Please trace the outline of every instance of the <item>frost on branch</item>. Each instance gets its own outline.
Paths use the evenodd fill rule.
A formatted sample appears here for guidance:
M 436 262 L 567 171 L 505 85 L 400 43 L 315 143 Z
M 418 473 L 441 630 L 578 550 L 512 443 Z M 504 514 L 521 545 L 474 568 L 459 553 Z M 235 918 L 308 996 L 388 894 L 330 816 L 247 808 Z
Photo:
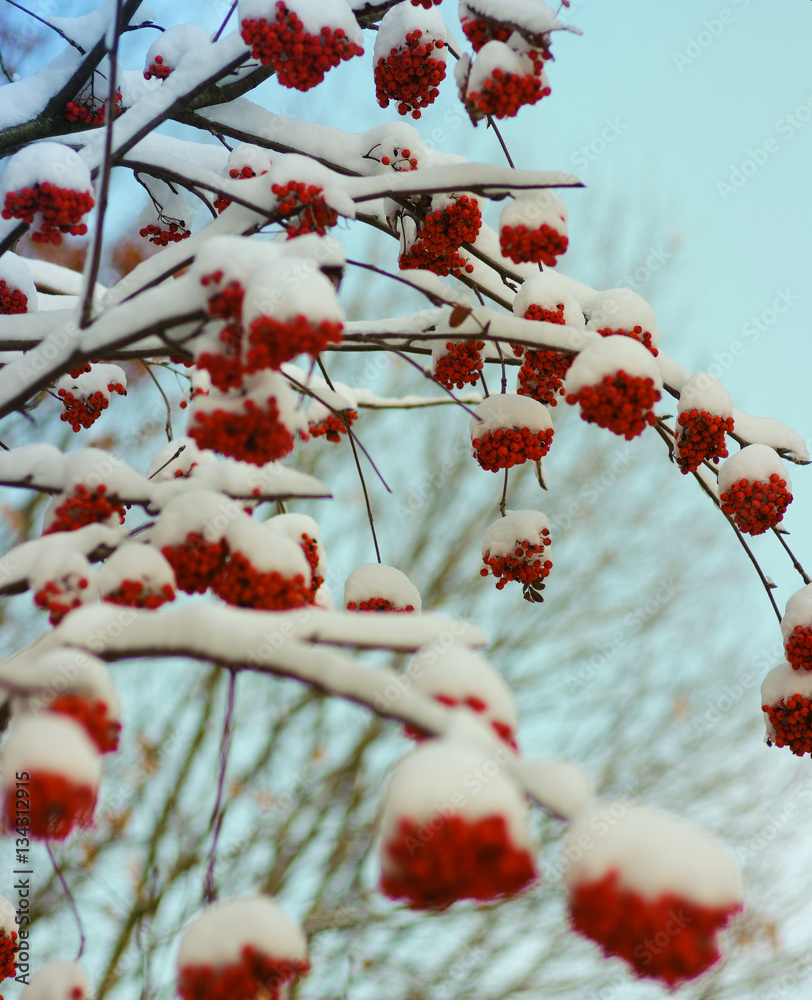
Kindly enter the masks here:
M 406 671 L 415 689 L 450 707 L 464 707 L 476 713 L 489 724 L 500 739 L 516 750 L 516 731 L 518 724 L 518 710 L 511 689 L 483 655 L 454 643 L 440 649 L 426 647 L 418 651 Z M 413 738 L 423 739 L 426 735 L 414 727 L 406 725 L 405 734 Z
M 270 896 L 258 896 L 236 899 L 214 905 L 207 909 L 188 926 L 182 937 L 177 962 L 179 995 L 185 1000 L 229 1000 L 233 997 L 266 997 L 270 1000 L 279 1000 L 281 987 L 294 978 L 307 974 L 310 968 L 305 937 L 302 930 Z
M 376 36 L 373 55 L 376 95 L 380 106 L 385 109 L 391 99 L 398 102 L 398 113 L 402 115 L 411 114 L 414 119 L 421 118 L 421 109 L 434 102 L 439 94 L 438 86 L 445 77 L 447 30 L 441 15 L 433 7 L 427 10 L 405 3 L 397 3 L 385 13 Z
M 9 158 L 0 178 L 0 201 L 3 219 L 20 219 L 34 230 L 29 234 L 34 242 L 60 244 L 64 233 L 81 236 L 88 231 L 83 219 L 94 205 L 90 172 L 84 160 L 69 147 L 55 142 L 45 142 L 26 146 Z
M 3 820 L 6 831 L 16 828 L 16 775 L 26 772 L 29 776 L 30 816 L 30 836 L 42 839 L 64 839 L 75 826 L 91 826 L 100 776 L 100 765 L 97 749 L 81 724 L 70 718 L 52 713 L 34 716 L 24 715 L 16 719 L 0 754 L 0 765 L 3 800 Z
M 792 485 L 784 463 L 773 449 L 763 444 L 751 444 L 727 459 L 719 470 L 718 487 L 721 510 L 730 516 L 741 532 L 753 535 L 762 534 L 781 521 L 788 506 L 792 501 Z
M 523 194 L 510 201 L 503 209 L 500 216 L 499 233 L 501 252 L 515 263 L 541 263 L 554 268 L 559 256 L 566 252 L 568 241 L 566 208 L 560 198 L 548 189 L 536 192 Z
M 781 621 L 781 629 L 786 658 L 795 670 L 812 671 L 812 584 L 809 584 L 792 595 L 787 602 L 785 613 Z
M 31 313 L 37 312 L 37 291 L 31 272 L 25 260 L 9 250 L 0 256 L 0 315 Z
M 394 567 L 375 563 L 370 563 L 359 566 L 351 572 L 346 581 L 344 592 L 344 606 L 348 611 L 400 612 L 421 612 L 422 605 L 419 592 L 404 573 Z
M 734 424 L 730 395 L 716 376 L 706 372 L 697 372 L 687 379 L 680 392 L 678 407 L 677 426 L 675 431 L 677 464 L 683 474 L 695 471 L 704 461 L 711 461 L 718 464 L 719 460 L 728 456 L 725 434 L 733 434 Z
M 549 412 L 545 406 L 533 399 L 512 393 L 490 395 L 477 408 L 469 423 L 473 455 L 482 469 L 494 472 L 530 461 L 538 461 L 546 455 L 551 444 L 554 432 Z
M 505 516 L 494 522 L 485 532 L 482 543 L 482 558 L 485 565 L 481 572 L 481 576 L 493 575 L 497 580 L 496 587 L 501 590 L 511 580 L 521 583 L 525 598 L 533 603 L 543 601 L 540 591 L 544 589 L 544 582 L 552 567 L 550 556 L 550 534 L 548 520 L 543 513 L 531 510 L 507 511 Z
M 702 830 L 672 816 L 645 807 L 631 806 L 624 802 L 605 801 L 577 816 L 568 833 L 564 852 L 571 863 L 565 874 L 571 919 L 574 929 L 595 941 L 606 955 L 623 958 L 639 976 L 659 979 L 672 988 L 699 975 L 714 964 L 720 957 L 715 935 L 742 906 L 742 892 L 736 868 L 712 838 Z
M 197 48 L 209 45 L 211 41 L 210 33 L 200 25 L 192 23 L 174 26 L 159 34 L 146 52 L 144 74 L 145 79 L 156 78 L 162 81 L 177 67 L 182 57 Z
M 567 403 L 580 403 L 582 419 L 608 429 L 628 440 L 642 433 L 645 427 L 656 422 L 652 407 L 659 399 L 663 383 L 658 367 L 649 351 L 634 339 L 612 334 L 599 342 L 590 344 L 580 352 L 570 367 L 565 383 Z
M 441 910 L 462 899 L 491 900 L 514 896 L 530 885 L 537 878 L 523 795 L 505 768 L 512 755 L 502 744 L 488 748 L 436 738 L 422 744 L 399 763 L 386 790 L 380 845 L 381 890 L 392 899 L 404 899 L 412 908 Z M 471 776 L 488 774 L 487 782 Z

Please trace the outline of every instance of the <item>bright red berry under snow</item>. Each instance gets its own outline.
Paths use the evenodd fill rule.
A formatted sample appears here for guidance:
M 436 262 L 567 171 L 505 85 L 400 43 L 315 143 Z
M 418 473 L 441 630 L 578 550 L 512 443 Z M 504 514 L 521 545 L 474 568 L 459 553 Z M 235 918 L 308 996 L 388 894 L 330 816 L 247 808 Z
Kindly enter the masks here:
M 791 483 L 785 467 L 777 453 L 766 445 L 750 444 L 725 461 L 719 471 L 718 486 L 721 511 L 731 517 L 741 532 L 753 535 L 761 534 L 780 523 L 788 506 L 792 502 Z
M 550 417 L 546 408 L 535 400 L 512 393 L 490 395 L 477 408 L 469 423 L 473 456 L 483 469 L 494 472 L 530 461 L 539 461 L 547 454 L 554 434 Z

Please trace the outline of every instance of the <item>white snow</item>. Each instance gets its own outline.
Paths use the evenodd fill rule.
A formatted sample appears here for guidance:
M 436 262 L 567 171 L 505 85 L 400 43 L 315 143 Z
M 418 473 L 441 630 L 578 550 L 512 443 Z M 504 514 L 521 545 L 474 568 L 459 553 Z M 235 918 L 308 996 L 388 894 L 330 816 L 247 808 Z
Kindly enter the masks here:
M 260 176 L 269 170 L 272 162 L 270 152 L 265 148 L 249 143 L 242 143 L 233 148 L 228 156 L 225 173 L 230 175 L 230 170 L 235 169 L 239 171 L 246 167 L 250 168 L 256 176 Z
M 653 309 L 641 296 L 628 288 L 617 288 L 604 291 L 597 291 L 583 304 L 587 319 L 588 329 L 600 330 L 608 328 L 614 331 L 622 329 L 629 333 L 637 326 L 641 326 L 642 331 L 651 333 L 651 345 L 656 348 L 659 343 L 659 330 Z
M 106 399 L 111 400 L 111 391 L 107 388 L 111 384 L 120 384 L 126 390 L 127 380 L 123 369 L 116 365 L 99 363 L 91 365 L 91 371 L 81 374 L 76 378 L 66 375 L 60 378 L 55 385 L 57 391 L 63 388 L 77 399 L 85 400 L 99 391 Z
M 191 23 L 173 26 L 160 33 L 150 46 L 145 59 L 145 70 L 149 68 L 155 61 L 155 56 L 161 56 L 163 60 L 163 65 L 174 70 L 182 57 L 191 50 L 211 43 L 211 34 L 199 24 Z
M 730 395 L 719 378 L 708 372 L 698 371 L 691 375 L 682 386 L 679 397 L 678 408 L 679 413 L 694 409 L 725 418 L 732 416 L 732 401 Z
M 0 177 L 0 201 L 4 201 L 7 192 L 16 192 L 39 183 L 48 182 L 57 187 L 80 192 L 90 191 L 92 186 L 89 168 L 81 157 L 69 146 L 56 142 L 41 142 L 28 145 L 10 156 Z
M 19 993 L 20 1000 L 85 1000 L 90 997 L 90 982 L 83 968 L 77 962 L 57 961 L 46 964 L 31 975 L 29 984 Z
M 649 807 L 630 805 L 622 800 L 602 800 L 576 818 L 569 830 L 564 850 L 571 863 L 565 872 L 565 882 L 569 888 L 599 880 L 612 870 L 618 870 L 620 887 L 635 891 L 652 900 L 668 892 L 701 905 L 720 907 L 735 905 L 742 900 L 742 887 L 734 864 L 710 834 L 682 819 Z
M 37 291 L 31 271 L 26 260 L 11 251 L 8 251 L 0 256 L 0 280 L 4 280 L 9 290 L 20 290 L 27 298 L 26 312 L 31 313 L 37 313 Z
M 620 335 L 610 335 L 590 344 L 576 356 L 566 376 L 564 385 L 567 393 L 576 393 L 586 386 L 594 386 L 599 384 L 606 375 L 613 376 L 621 370 L 628 375 L 644 378 L 651 378 L 656 389 L 662 390 L 663 383 L 657 363 L 647 348 L 633 338 Z
M 513 311 L 515 316 L 523 318 L 529 307 L 534 304 L 548 310 L 555 311 L 559 305 L 563 305 L 564 325 L 577 328 L 585 326 L 585 319 L 581 307 L 557 272 L 548 268 L 525 279 L 514 298 Z
M 147 594 L 158 594 L 164 585 L 168 585 L 175 589 L 176 584 L 173 570 L 161 553 L 153 546 L 134 541 L 122 545 L 107 558 L 96 574 L 96 584 L 99 596 L 103 598 L 119 588 L 125 580 L 142 582 Z
M 433 6 L 427 10 L 421 6 L 417 8 L 409 2 L 402 2 L 394 5 L 384 14 L 375 37 L 373 56 L 373 65 L 377 65 L 379 59 L 388 57 L 391 51 L 406 46 L 406 34 L 418 30 L 422 31 L 421 44 L 436 40 L 447 41 L 448 31 L 438 8 Z M 445 62 L 447 48 L 435 48 L 431 57 Z
M 225 537 L 232 553 L 241 552 L 256 570 L 264 573 L 277 572 L 287 578 L 303 575 L 306 585 L 310 585 L 311 575 L 309 564 L 300 545 L 272 527 L 272 522 L 261 523 L 254 520 L 248 515 L 242 512 L 242 516 L 231 522 L 225 530 Z
M 767 675 L 762 683 L 761 690 L 761 705 L 776 706 L 781 700 L 787 700 L 796 694 L 808 699 L 812 698 L 812 672 L 801 670 L 795 670 L 790 663 L 785 661 L 773 668 Z M 777 735 L 775 729 L 770 721 L 768 713 L 762 712 L 766 731 L 766 739 L 773 741 Z
M 315 35 L 320 34 L 322 27 L 343 28 L 349 40 L 361 46 L 363 41 L 362 32 L 349 5 L 343 0 L 286 0 L 286 7 L 296 14 L 302 22 L 305 32 Z M 240 23 L 246 19 L 259 19 L 274 20 L 276 12 L 276 0 L 239 0 L 238 15 Z
M 732 484 L 744 479 L 751 483 L 758 481 L 766 484 L 772 474 L 778 474 L 781 479 L 785 480 L 787 492 L 792 492 L 792 485 L 786 467 L 778 454 L 772 448 L 762 444 L 752 444 L 743 448 L 725 460 L 719 468 L 718 489 L 719 494 L 727 491 Z
M 781 630 L 785 643 L 797 625 L 812 627 L 812 583 L 795 592 L 788 600 L 784 615 L 781 621 Z
M 173 482 L 177 479 L 176 472 L 181 471 L 183 478 L 187 475 L 193 465 L 208 465 L 217 464 L 217 456 L 212 451 L 199 449 L 195 441 L 187 437 L 179 437 L 165 443 L 159 450 L 151 462 L 147 471 L 147 479 L 154 484 L 165 482 Z
M 5 681 L 14 687 L 13 711 L 36 712 L 64 693 L 73 693 L 104 702 L 110 719 L 118 722 L 121 717 L 121 706 L 106 664 L 95 656 L 77 648 L 59 647 L 44 651 L 33 647 L 0 665 L 0 691 Z
M 242 950 L 246 945 L 253 945 L 261 955 L 282 960 L 307 960 L 307 943 L 301 927 L 289 917 L 276 901 L 268 895 L 234 899 L 211 906 L 189 924 L 182 936 L 177 962 L 179 971 L 188 966 L 213 966 L 217 969 L 241 962 Z
M 541 190 L 529 195 L 524 194 L 508 202 L 501 212 L 499 226 L 500 230 L 507 226 L 515 228 L 521 225 L 526 226 L 528 230 L 537 230 L 546 224 L 563 236 L 567 236 L 567 214 L 563 201 L 551 190 Z M 505 44 L 492 41 L 485 46 L 477 56 L 477 62 L 489 46 Z M 471 83 L 470 90 L 475 89 Z
M 82 725 L 69 717 L 54 713 L 18 716 L 13 722 L 7 740 L 0 752 L 0 779 L 5 790 L 15 785 L 15 774 L 23 771 L 61 774 L 78 784 L 97 788 L 101 774 L 99 756 L 95 747 Z
M 375 563 L 367 563 L 359 566 L 351 572 L 345 583 L 344 596 L 344 606 L 352 602 L 358 605 L 371 598 L 383 598 L 402 610 L 411 605 L 416 613 L 421 611 L 422 606 L 419 592 L 404 573 L 392 566 Z
M 302 535 L 306 534 L 309 538 L 315 541 L 317 558 L 316 574 L 325 577 L 327 568 L 325 553 L 321 542 L 319 526 L 313 518 L 304 514 L 293 512 L 278 514 L 264 523 L 300 546 L 303 542 Z
M 516 51 L 503 42 L 491 39 L 476 54 L 473 60 L 467 82 L 467 94 L 480 93 L 486 81 L 492 78 L 495 69 L 500 69 L 506 74 L 513 74 L 521 77 L 528 76 L 536 76 L 532 59 L 528 56 Z M 543 70 L 540 77 L 542 88 L 548 84 Z M 543 218 L 536 224 L 540 226 L 547 218 Z M 516 224 L 502 221 L 501 225 Z M 461 71 L 462 59 L 457 67 Z
M 255 272 L 246 288 L 243 304 L 243 322 L 246 327 L 258 316 L 266 316 L 283 322 L 304 314 L 313 325 L 323 321 L 343 322 L 344 316 L 331 281 L 317 270 L 304 274 L 300 260 L 279 260 L 264 266 Z
M 513 25 L 533 35 L 543 34 L 552 30 L 568 28 L 558 20 L 553 10 L 540 0 L 466 0 L 460 3 L 460 17 L 485 18 Z
M 538 401 L 527 396 L 522 396 L 515 393 L 494 393 L 480 403 L 469 423 L 469 427 L 472 440 L 493 432 L 498 429 L 527 427 L 531 432 L 540 432 L 552 428 L 552 422 L 548 408 Z
M 244 289 L 250 280 L 251 276 L 264 265 L 278 259 L 280 251 L 276 243 L 235 235 L 218 235 L 207 240 L 200 248 L 190 269 L 190 276 L 198 281 L 221 270 L 223 276 L 217 281 L 210 281 L 203 287 L 203 293 L 206 298 L 211 297 L 231 281 L 239 281 Z
M 57 533 L 51 546 L 44 548 L 30 572 L 29 585 L 32 591 L 38 592 L 49 582 L 55 582 L 66 599 L 79 599 L 84 605 L 96 599 L 96 588 L 93 568 L 83 554 L 70 547 L 60 544 L 61 533 Z M 79 585 L 84 579 L 86 586 Z
M 156 524 L 149 532 L 149 542 L 158 549 L 168 546 L 176 546 L 184 544 L 189 533 L 199 534 L 208 542 L 220 542 L 231 524 L 246 516 L 239 505 L 221 493 L 196 489 L 190 489 L 171 499 L 163 506 Z
M 398 763 L 386 789 L 381 834 L 381 866 L 386 871 L 393 870 L 394 863 L 384 848 L 387 843 L 397 838 L 399 825 L 402 818 L 424 823 L 437 815 L 459 815 L 471 821 L 495 815 L 504 816 L 513 844 L 520 849 L 534 850 L 527 821 L 527 806 L 521 789 L 511 775 L 508 765 L 513 756 L 512 752 L 502 744 L 486 748 L 442 738 L 425 741 Z M 476 774 L 487 775 L 487 780 L 477 779 Z
M 514 734 L 518 723 L 518 710 L 510 687 L 491 665 L 485 656 L 453 642 L 439 651 L 430 646 L 418 651 L 406 672 L 413 682 L 416 689 L 429 696 L 444 694 L 462 703 L 468 697 L 476 697 L 485 702 L 486 707 L 482 714 L 484 719 L 505 723 Z
M 533 760 L 528 758 L 518 757 L 512 762 L 511 771 L 520 780 L 529 794 L 544 807 L 553 813 L 570 821 L 574 820 L 592 801 L 590 782 L 584 770 L 575 762 L 568 760 Z
M 483 560 L 492 556 L 502 556 L 512 554 L 522 540 L 527 540 L 533 544 L 541 544 L 543 528 L 549 529 L 548 519 L 543 513 L 532 510 L 521 510 L 519 511 L 507 511 L 504 517 L 498 519 L 484 532 L 481 549 Z M 547 534 L 548 544 L 543 547 L 543 553 L 536 553 L 536 558 L 546 559 L 550 557 L 551 548 Z

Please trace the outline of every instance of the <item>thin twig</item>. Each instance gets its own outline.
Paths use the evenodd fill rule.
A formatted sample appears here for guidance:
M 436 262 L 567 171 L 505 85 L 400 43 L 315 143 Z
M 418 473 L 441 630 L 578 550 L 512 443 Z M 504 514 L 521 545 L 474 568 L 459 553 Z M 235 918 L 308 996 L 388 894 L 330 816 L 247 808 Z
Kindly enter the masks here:
M 223 817 L 221 807 L 232 729 L 235 695 L 236 671 L 230 669 L 229 676 L 226 712 L 221 743 L 220 766 L 219 770 L 216 797 L 210 824 L 214 826 L 213 837 L 205 879 L 203 901 L 205 905 L 211 905 L 216 899 L 216 892 L 214 882 L 214 871 L 216 860 L 216 854 Z
M 235 9 L 237 6 L 238 0 L 233 0 L 232 4 L 223 21 L 212 39 L 213 43 L 218 41 Z
M 178 458 L 185 449 L 187 445 L 181 444 L 173 456 L 152 473 L 148 478 L 151 480 L 176 459 Z
M 787 553 L 791 560 L 793 566 L 801 576 L 805 584 L 811 584 L 812 580 L 806 572 L 784 539 L 784 533 L 774 526 L 770 529 L 778 537 L 779 541 Z
M 150 364 L 146 361 L 142 360 L 142 364 L 148 374 L 155 384 L 164 400 L 167 416 L 165 427 L 165 431 L 167 435 L 167 439 L 170 443 L 174 438 L 171 420 L 171 407 L 167 396 L 154 373 L 152 372 Z
M 506 516 L 505 510 L 508 484 L 508 478 L 509 470 L 506 466 L 505 470 L 503 490 L 500 505 L 499 504 L 500 513 L 503 518 Z
M 15 7 L 49 28 L 55 32 L 73 47 L 79 51 L 81 55 L 86 55 L 86 50 L 78 43 L 67 35 L 65 32 L 42 17 L 29 10 L 15 0 L 6 0 L 11 6 Z
M 491 115 L 487 115 L 488 125 L 495 133 L 502 149 L 511 168 L 515 170 L 515 165 L 500 131 Z
M 479 421 L 483 420 L 473 410 L 455 396 L 451 390 L 438 381 L 416 361 L 403 352 L 393 348 L 392 347 L 391 352 L 406 361 L 414 367 L 430 381 L 444 390 L 449 395 L 453 402 L 462 408 L 473 417 Z
M 492 342 L 496 348 L 501 364 L 501 393 L 504 394 L 507 392 L 507 382 L 505 361 L 503 352 L 499 341 L 495 339 Z
M 106 214 L 112 165 L 113 127 L 114 124 L 117 82 L 117 59 L 121 22 L 121 0 L 116 0 L 114 20 L 114 35 L 111 46 L 108 51 L 109 71 L 108 94 L 106 102 L 106 114 L 104 148 L 101 173 L 97 190 L 96 209 L 96 224 L 88 258 L 84 296 L 80 313 L 79 327 L 85 329 L 92 321 L 94 293 L 101 260 L 103 228 Z
M 50 841 L 46 838 L 45 845 L 56 875 L 61 884 L 71 910 L 75 919 L 80 939 L 79 948 L 76 957 L 77 962 L 82 958 L 84 951 L 86 939 L 82 922 L 76 904 L 75 899 L 69 887 L 62 871 L 54 855 Z

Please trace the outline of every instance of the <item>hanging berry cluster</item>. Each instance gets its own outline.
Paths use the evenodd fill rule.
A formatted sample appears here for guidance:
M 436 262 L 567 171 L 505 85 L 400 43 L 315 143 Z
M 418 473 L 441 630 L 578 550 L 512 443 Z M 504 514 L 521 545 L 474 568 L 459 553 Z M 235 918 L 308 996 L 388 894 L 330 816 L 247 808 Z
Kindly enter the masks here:
M 502 590 L 510 580 L 521 583 L 525 589 L 531 588 L 535 590 L 543 589 L 543 580 L 548 576 L 552 566 L 551 560 L 543 558 L 545 547 L 550 546 L 549 529 L 544 529 L 544 537 L 538 544 L 526 539 L 519 540 L 512 554 L 494 555 L 487 553 L 482 557 L 486 567 L 479 571 L 482 576 L 492 575 L 497 579 L 496 588 Z
M 16 288 L 9 287 L 5 279 L 0 279 L 0 314 L 17 314 L 26 313 L 28 308 L 28 298 L 26 294 L 20 290 Z
M 558 257 L 567 251 L 568 244 L 566 208 L 559 197 L 546 189 L 533 194 L 519 197 L 509 202 L 502 211 L 500 217 L 500 247 L 502 254 L 516 263 L 542 263 L 549 267 L 555 267 Z
M 213 577 L 210 585 L 213 592 L 229 604 L 239 607 L 247 607 L 264 610 L 283 610 L 301 607 L 308 603 L 310 595 L 309 583 L 301 573 L 290 578 L 277 571 L 264 572 L 256 569 L 249 558 L 240 552 L 232 552 Z
M 171 584 L 164 584 L 156 591 L 151 591 L 143 580 L 131 580 L 125 579 L 118 588 L 103 595 L 103 600 L 115 604 L 145 609 L 155 609 L 175 599 L 175 593 Z
M 732 416 L 725 417 L 693 408 L 679 412 L 675 432 L 677 465 L 683 474 L 696 471 L 703 462 L 708 461 L 718 463 L 719 459 L 727 457 L 726 434 L 732 434 L 734 427 L 734 420 Z
M 474 243 L 481 228 L 482 219 L 477 198 L 464 194 L 447 196 L 435 196 L 422 224 L 417 227 L 416 234 L 399 258 L 399 269 L 420 268 L 430 270 L 441 276 L 453 275 L 458 276 L 463 272 L 472 273 L 474 269 L 458 252 L 464 242 Z
M 171 72 L 173 68 L 164 63 L 164 57 L 157 54 L 151 64 L 143 72 L 144 79 L 156 78 L 162 80 L 166 79 Z
M 564 395 L 563 381 L 573 361 L 573 356 L 552 350 L 527 348 L 519 347 L 517 352 L 517 345 L 513 348 L 515 353 L 522 357 L 522 362 L 517 379 L 517 393 L 535 399 L 548 406 L 557 406 L 557 395 Z
M 777 473 L 772 473 L 766 481 L 742 479 L 732 483 L 720 494 L 720 505 L 723 513 L 730 515 L 741 532 L 753 535 L 762 534 L 780 522 L 789 504 L 793 498 L 787 487 L 787 481 Z
M 290 431 L 281 420 L 276 398 L 269 395 L 261 406 L 252 398 L 243 399 L 239 410 L 212 409 L 208 412 L 198 409 L 195 413 L 195 421 L 188 432 L 200 448 L 213 450 L 237 459 L 258 465 L 283 457 L 293 449 L 294 439 Z
M 343 323 L 329 320 L 313 323 L 302 313 L 282 322 L 267 315 L 257 316 L 249 324 L 245 362 L 245 372 L 250 373 L 266 369 L 278 370 L 284 362 L 290 361 L 300 353 L 306 353 L 316 358 L 330 344 L 341 342 Z
M 191 231 L 186 228 L 184 220 L 167 218 L 158 212 L 159 224 L 150 223 L 142 227 L 139 231 L 139 235 L 157 246 L 166 246 L 171 242 L 178 242 L 191 236 Z
M 354 56 L 363 54 L 363 48 L 349 37 L 344 27 L 322 26 L 318 34 L 309 33 L 298 15 L 282 0 L 277 1 L 274 21 L 263 18 L 244 19 L 241 24 L 241 35 L 246 44 L 251 47 L 253 57 L 265 65 L 273 65 L 280 84 L 305 92 L 322 82 L 327 71 Z
M 55 508 L 52 518 L 43 533 L 47 534 L 62 531 L 72 531 L 93 523 L 105 522 L 117 514 L 120 523 L 124 523 L 126 509 L 115 494 L 108 495 L 106 486 L 101 484 L 91 490 L 82 484 L 78 484 L 71 495 Z
M 62 386 L 57 390 L 64 407 L 63 411 L 60 415 L 60 419 L 70 424 L 74 432 L 79 432 L 81 428 L 89 428 L 101 415 L 103 411 L 109 407 L 110 398 L 103 390 L 98 390 L 85 396 L 75 394 Z M 126 390 L 123 384 L 119 382 L 109 382 L 107 388 L 108 392 L 126 396 Z
M 785 641 L 785 654 L 788 661 L 792 666 L 794 670 L 802 669 L 806 671 L 812 671 L 812 625 L 796 625 Z
M 229 171 L 229 176 L 233 179 L 246 179 L 256 176 L 255 172 L 250 165 L 245 165 L 240 169 L 232 167 Z M 223 195 L 216 195 L 214 202 L 214 206 L 219 215 L 231 204 L 231 199 Z
M 0 928 L 0 982 L 4 979 L 14 977 L 16 973 L 17 969 L 15 958 L 18 950 L 17 940 L 19 936 L 15 930 L 10 930 L 7 932 L 6 928 Z
M 410 604 L 405 607 L 398 607 L 394 602 L 382 597 L 371 597 L 359 602 L 351 601 L 346 604 L 346 609 L 350 611 L 396 612 L 414 612 L 414 606 Z
M 472 439 L 473 454 L 482 469 L 494 472 L 530 461 L 539 461 L 548 452 L 554 433 L 552 428 L 540 431 L 533 431 L 526 427 L 507 427 L 497 429 Z
M 121 723 L 110 715 L 109 707 L 105 701 L 77 693 L 68 692 L 57 696 L 48 706 L 49 711 L 72 718 L 82 726 L 97 748 L 101 755 L 118 751 L 121 727 Z
M 461 95 L 473 122 L 487 116 L 498 118 L 514 117 L 522 106 L 534 104 L 551 93 L 543 65 L 547 55 L 521 41 L 519 49 L 514 48 L 505 41 L 493 40 L 487 42 L 478 50 L 470 69 L 465 63 L 461 63 L 462 72 L 459 80 Z
M 161 548 L 161 552 L 174 572 L 178 588 L 189 594 L 204 593 L 209 587 L 228 555 L 228 545 L 224 539 L 208 540 L 201 534 L 196 532 L 189 532 L 184 542 L 178 545 L 166 545 Z
M 656 423 L 656 418 L 652 410 L 654 403 L 660 399 L 660 392 L 655 386 L 653 378 L 630 375 L 620 368 L 615 375 L 605 375 L 598 384 L 581 388 L 576 392 L 567 393 L 566 399 L 569 404 L 580 403 L 582 420 L 608 429 L 629 440 L 642 433 L 645 427 Z
M 322 437 L 333 443 L 339 443 L 342 435 L 348 435 L 348 429 L 357 419 L 358 415 L 355 409 L 341 410 L 341 416 L 329 413 L 316 422 L 312 421 L 308 422 L 308 429 L 303 438 L 311 437 L 316 438 Z
M 643 344 L 651 353 L 655 358 L 659 354 L 658 349 L 652 344 L 652 333 L 643 329 L 641 325 L 636 325 L 631 329 L 627 330 L 622 328 L 616 329 L 606 327 L 597 331 L 602 336 L 610 336 L 614 335 L 627 336 L 632 338 Z
M 421 118 L 421 109 L 434 102 L 439 95 L 439 84 L 445 79 L 446 70 L 445 58 L 438 58 L 432 53 L 441 51 L 446 43 L 441 39 L 423 39 L 423 31 L 417 28 L 405 35 L 405 45 L 392 49 L 388 55 L 378 58 L 374 72 L 377 99 L 380 107 L 386 108 L 391 100 L 398 102 L 397 110 L 400 115 L 410 114 L 415 119 Z
M 322 236 L 337 223 L 338 213 L 329 206 L 321 195 L 323 189 L 317 185 L 292 180 L 284 184 L 273 184 L 271 189 L 273 194 L 280 200 L 276 210 L 283 216 L 297 210 L 296 215 L 285 225 L 289 239 L 306 233 L 316 233 Z
M 769 738 L 769 742 L 779 747 L 789 747 L 793 754 L 800 757 L 808 753 L 812 754 L 812 699 L 797 693 L 772 705 L 768 704 L 761 705 L 774 732 Z
M 38 229 L 30 234 L 31 240 L 36 243 L 62 244 L 62 234 L 83 235 L 87 232 L 87 225 L 79 220 L 91 210 L 95 203 L 91 191 L 79 191 L 59 187 L 47 181 L 16 191 L 7 192 L 2 215 L 4 219 L 18 218 L 31 226 L 37 216 L 39 219 Z
M 453 388 L 462 389 L 465 384 L 475 385 L 484 366 L 480 352 L 484 349 L 484 341 L 473 340 L 447 341 L 444 346 L 445 350 L 437 355 L 434 361 L 433 377 L 439 384 L 449 389 Z
M 85 591 L 89 585 L 89 581 L 85 576 L 74 580 L 48 581 L 40 589 L 35 591 L 33 597 L 35 605 L 40 609 L 48 611 L 50 625 L 57 626 L 69 612 L 85 603 L 84 599 L 77 591 Z
M 188 966 L 181 967 L 178 983 L 178 993 L 182 1000 L 227 1000 L 238 997 L 266 997 L 270 1000 L 279 1000 L 281 987 L 296 976 L 305 975 L 310 968 L 310 964 L 305 960 L 278 959 L 262 953 L 248 943 L 242 948 L 241 961 L 218 969 L 208 965 Z
M 64 114 L 65 119 L 70 122 L 75 122 L 79 121 L 91 127 L 104 125 L 106 117 L 107 99 L 103 99 L 90 95 L 86 97 L 80 97 L 67 103 Z M 122 95 L 120 91 L 116 91 L 114 103 L 114 117 L 118 117 L 123 112 L 122 101 Z

